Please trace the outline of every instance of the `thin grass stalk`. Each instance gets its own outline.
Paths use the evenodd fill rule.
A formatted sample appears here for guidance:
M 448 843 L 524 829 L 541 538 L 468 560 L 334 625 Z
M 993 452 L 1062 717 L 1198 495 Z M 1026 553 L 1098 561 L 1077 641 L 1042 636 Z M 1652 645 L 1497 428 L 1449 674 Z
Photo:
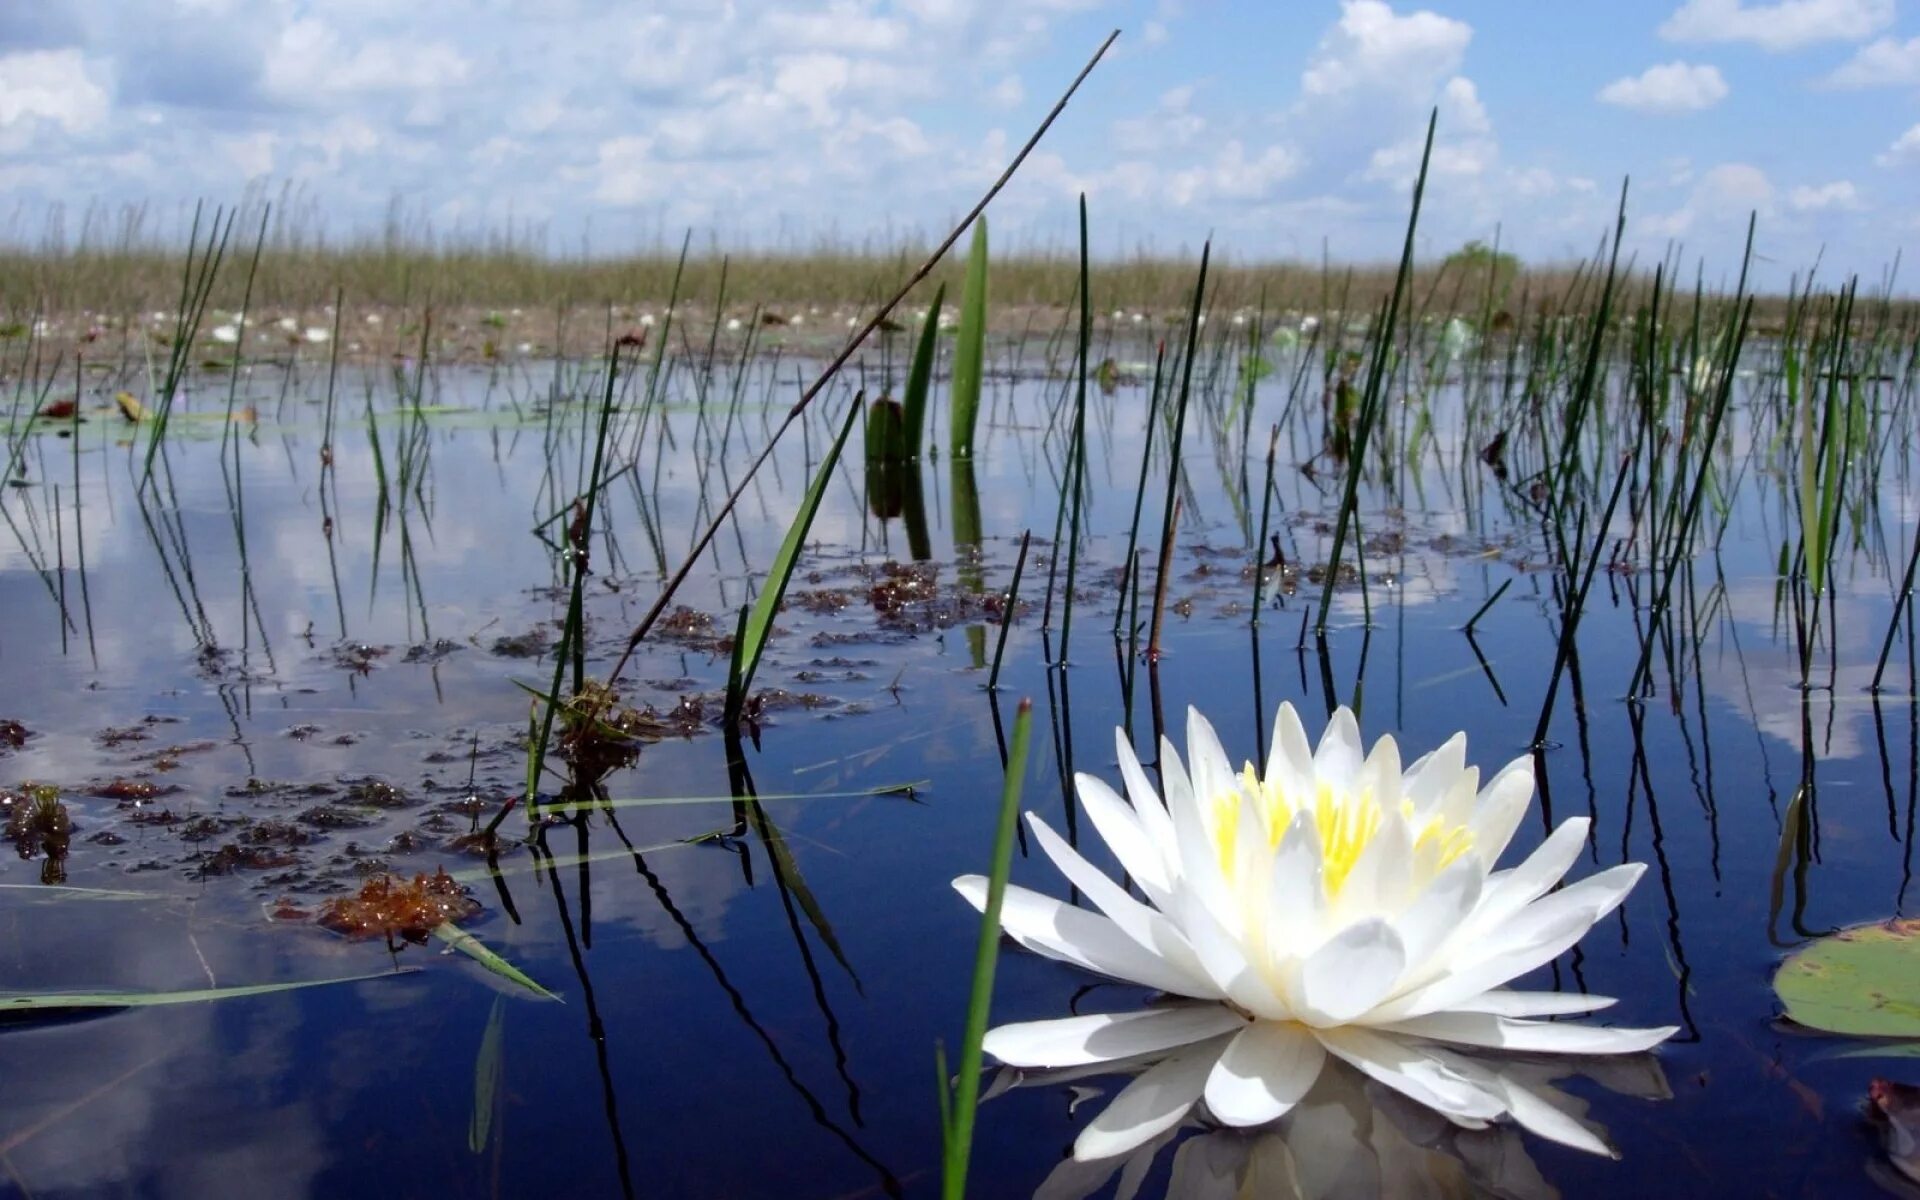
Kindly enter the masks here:
M 1260 623 L 1266 570 L 1266 550 L 1270 528 L 1271 504 L 1274 493 L 1274 477 L 1280 428 L 1276 423 L 1271 427 L 1269 447 L 1266 458 L 1262 499 L 1260 531 L 1254 554 L 1254 586 L 1251 625 L 1257 629 Z
M 1410 214 L 1398 276 L 1387 304 L 1352 444 L 1344 496 L 1337 516 L 1319 609 L 1317 630 L 1325 632 L 1344 545 L 1357 504 L 1360 476 L 1364 472 L 1366 449 L 1384 397 L 1387 356 L 1392 345 L 1402 298 L 1411 277 L 1416 233 L 1437 122 L 1437 108 L 1431 114 L 1420 166 L 1415 183 Z
M 1127 601 L 1138 578 L 1136 559 L 1139 529 L 1151 460 L 1155 429 L 1158 423 L 1165 355 L 1165 343 L 1163 338 L 1157 345 L 1153 382 L 1151 387 L 1140 470 L 1136 486 L 1136 495 L 1129 527 L 1127 550 L 1122 559 L 1122 592 L 1116 607 L 1113 631 L 1116 640 L 1120 638 L 1123 618 L 1128 608 Z M 1134 606 L 1137 610 L 1137 596 L 1133 596 Z
M 987 894 L 978 937 L 965 1026 L 956 1079 L 950 1097 L 943 1097 L 941 1108 L 945 1115 L 942 1182 L 943 1200 L 964 1200 L 983 1061 L 982 1046 L 987 1028 L 1001 933 L 1000 919 L 1009 874 L 1031 737 L 1031 701 L 1023 699 L 1017 707 L 987 885 Z M 940 1086 L 944 1092 L 949 1085 L 943 1073 Z
M 1192 377 L 1201 316 L 1205 301 L 1211 246 L 1209 241 L 1204 244 L 1191 307 L 1189 311 L 1186 344 L 1181 368 L 1182 378 L 1176 401 L 1170 446 L 1166 504 L 1164 508 L 1152 627 L 1148 649 L 1149 660 L 1157 660 L 1160 652 L 1160 634 L 1176 529 L 1181 507 L 1178 489 L 1182 471 L 1182 450 L 1187 413 L 1192 390 Z
M 1010 585 L 1004 600 L 995 651 L 987 685 L 990 694 L 997 691 L 1005 651 L 1018 600 L 1020 584 L 1029 548 L 1031 531 L 1026 529 L 1023 533 Z

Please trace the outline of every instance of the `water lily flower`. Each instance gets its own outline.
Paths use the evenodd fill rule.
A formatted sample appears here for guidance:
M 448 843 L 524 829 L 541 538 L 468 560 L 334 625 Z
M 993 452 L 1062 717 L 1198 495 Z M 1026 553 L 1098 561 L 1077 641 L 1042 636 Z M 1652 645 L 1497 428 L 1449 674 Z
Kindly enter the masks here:
M 312 344 L 324 344 L 330 340 L 330 331 L 323 327 L 313 326 L 305 329 L 303 335 L 305 342 Z
M 1364 751 L 1354 714 L 1342 707 L 1313 749 L 1293 707 L 1281 704 L 1264 773 L 1234 770 L 1211 724 L 1190 709 L 1186 766 L 1170 742 L 1160 743 L 1165 802 L 1149 782 L 1122 729 L 1115 740 L 1128 798 L 1086 773 L 1076 777 L 1083 810 L 1145 902 L 1111 880 L 1031 813 L 1027 819 L 1039 846 L 1098 913 L 1009 886 L 1000 919 L 1007 934 L 1036 953 L 1166 994 L 1171 1001 L 1131 1011 L 1009 1024 L 988 1032 L 984 1049 L 1009 1067 L 1060 1068 L 1168 1054 L 1127 1086 L 1075 1141 L 1074 1155 L 1083 1160 L 1123 1153 L 1173 1128 L 1198 1104 L 1225 1126 L 1251 1127 L 1279 1119 L 1305 1097 L 1330 1061 L 1338 1061 L 1468 1129 L 1505 1117 L 1543 1137 L 1602 1154 L 1606 1144 L 1525 1088 L 1472 1066 L 1459 1048 L 1546 1054 L 1626 1054 L 1648 1050 L 1677 1029 L 1615 1029 L 1541 1020 L 1602 1009 L 1607 997 L 1509 989 L 1507 983 L 1559 956 L 1622 901 L 1645 867 L 1619 865 L 1552 892 L 1586 843 L 1588 820 L 1567 819 L 1517 868 L 1494 870 L 1531 803 L 1535 780 L 1529 759 L 1515 760 L 1481 787 L 1461 734 L 1404 769 L 1392 736 Z M 985 908 L 987 880 L 966 875 L 954 885 L 977 908 Z
M 288 334 L 295 334 L 299 329 L 299 324 L 296 318 L 289 316 L 279 318 L 276 324 L 281 331 Z
M 224 344 L 233 344 L 239 341 L 239 330 L 235 325 L 225 324 L 214 327 L 211 331 L 211 337 L 214 341 Z

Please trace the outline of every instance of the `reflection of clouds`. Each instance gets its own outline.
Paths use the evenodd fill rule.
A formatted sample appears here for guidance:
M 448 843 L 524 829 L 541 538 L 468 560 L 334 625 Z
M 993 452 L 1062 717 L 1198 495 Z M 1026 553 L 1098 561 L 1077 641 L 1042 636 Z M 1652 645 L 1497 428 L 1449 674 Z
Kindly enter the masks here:
M 1035 1191 L 1036 1200 L 1085 1200 L 1118 1176 L 1117 1198 L 1136 1197 L 1159 1153 L 1173 1146 L 1166 1196 L 1180 1200 L 1231 1200 L 1238 1197 L 1310 1200 L 1490 1196 L 1509 1198 L 1556 1197 L 1560 1193 L 1539 1172 L 1517 1127 L 1505 1124 L 1454 1123 L 1341 1063 L 1323 1072 L 1309 1093 L 1284 1118 L 1254 1129 L 1224 1129 L 1202 1113 L 1127 1154 L 1092 1161 L 1064 1160 Z M 1664 1074 L 1652 1055 L 1602 1059 L 1540 1059 L 1483 1055 L 1472 1058 L 1476 1067 L 1564 1119 L 1603 1134 L 1586 1116 L 1587 1104 L 1553 1085 L 1568 1076 L 1584 1076 L 1619 1094 L 1660 1101 L 1670 1097 Z M 1025 1073 L 1002 1069 L 988 1095 L 1016 1086 L 1062 1085 L 1113 1068 L 1108 1066 Z M 1140 1071 L 1151 1064 L 1140 1060 L 1127 1068 Z
M 1884 619 L 1874 607 L 1841 595 L 1830 614 L 1823 602 L 1821 615 L 1822 645 L 1815 651 L 1814 680 L 1823 684 L 1828 679 L 1828 646 L 1837 642 L 1839 670 L 1833 688 L 1803 696 L 1790 612 L 1776 622 L 1775 582 L 1767 578 L 1726 584 L 1727 615 L 1741 627 L 1741 652 L 1703 653 L 1699 666 L 1708 692 L 1745 715 L 1761 731 L 1798 751 L 1802 749 L 1802 700 L 1810 701 L 1815 755 L 1825 759 L 1849 759 L 1865 754 L 1871 741 L 1872 705 L 1848 700 L 1865 697 L 1884 632 Z
M 0 1101 L 0 1127 L 21 1141 L 8 1152 L 10 1166 L 35 1194 L 142 1194 L 189 1197 L 254 1197 L 267 1179 L 275 1196 L 309 1196 L 329 1159 L 321 1115 L 310 1098 L 288 1096 L 285 1084 L 299 1055 L 312 1053 L 297 999 L 278 998 L 119 1013 L 83 1022 L 10 1030 L 0 1041 L 0 1060 L 9 1084 Z M 114 963 L 111 978 L 161 988 L 206 986 L 180 928 L 187 919 L 178 907 L 143 907 L 114 921 L 78 920 L 50 909 L 34 909 L 7 944 L 9 966 L 26 959 L 30 978 L 98 981 L 101 961 Z M 205 942 L 217 977 L 225 984 L 271 978 L 271 950 L 260 937 L 235 940 L 229 934 Z M 70 945 L 58 935 L 69 925 L 87 930 Z M 356 1066 L 362 1078 L 381 1057 L 369 1053 Z M 55 956 L 78 960 L 65 966 L 47 960 Z M 399 981 L 384 980 L 365 986 L 370 991 Z

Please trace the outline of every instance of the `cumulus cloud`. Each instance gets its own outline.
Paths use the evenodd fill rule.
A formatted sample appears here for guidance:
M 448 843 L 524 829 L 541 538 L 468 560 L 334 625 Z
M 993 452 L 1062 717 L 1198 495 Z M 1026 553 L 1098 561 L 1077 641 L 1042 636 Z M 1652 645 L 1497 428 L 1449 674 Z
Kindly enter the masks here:
M 77 49 L 31 51 L 0 57 L 0 128 L 38 119 L 53 122 L 69 132 L 84 132 L 98 127 L 107 117 L 110 105 L 107 91 L 93 80 L 82 52 Z
M 1818 185 L 1802 185 L 1792 188 L 1788 194 L 1787 207 L 1796 212 L 1815 212 L 1831 210 L 1853 210 L 1861 207 L 1856 187 L 1851 181 L 1840 180 Z
M 1880 38 L 1858 49 L 1851 58 L 1825 77 L 1823 82 L 1831 88 L 1863 88 L 1885 86 L 1920 86 L 1920 37 L 1902 41 L 1892 38 Z
M 1718 103 L 1727 96 L 1729 89 L 1718 69 L 1711 65 L 1698 65 L 1678 61 L 1650 67 L 1638 76 L 1623 77 L 1608 84 L 1599 91 L 1597 99 L 1609 104 L 1651 114 L 1674 114 L 1704 110 Z
M 1825 41 L 1860 41 L 1894 23 L 1894 0 L 1778 0 L 1774 3 L 1747 4 L 1739 0 L 1687 0 L 1658 28 L 1661 37 L 1677 42 L 1747 43 L 1775 53 Z
M 1382 88 L 1397 93 L 1420 93 L 1458 70 L 1472 36 L 1470 25 L 1426 10 L 1401 16 L 1382 0 L 1343 0 L 1339 19 L 1318 45 L 1301 79 L 1302 90 L 1308 98 L 1377 94 Z
M 1696 178 L 1683 204 L 1667 213 L 1650 216 L 1645 223 L 1646 231 L 1662 237 L 1683 237 L 1702 227 L 1710 227 L 1721 232 L 1742 225 L 1751 213 L 1764 220 L 1773 214 L 1775 189 L 1764 171 L 1750 164 L 1731 162 L 1710 167 Z
M 1876 162 L 1883 167 L 1907 165 L 1920 161 L 1920 124 L 1916 124 L 1899 136 L 1888 148 L 1876 158 Z

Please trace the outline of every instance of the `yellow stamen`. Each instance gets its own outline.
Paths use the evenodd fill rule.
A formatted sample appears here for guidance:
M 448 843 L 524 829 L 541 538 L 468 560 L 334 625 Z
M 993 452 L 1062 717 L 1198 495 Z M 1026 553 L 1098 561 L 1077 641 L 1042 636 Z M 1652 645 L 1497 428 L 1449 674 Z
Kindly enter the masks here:
M 1213 831 L 1223 873 L 1231 884 L 1233 880 L 1243 795 L 1253 797 L 1267 836 L 1269 850 L 1276 850 L 1295 815 L 1304 809 L 1312 813 L 1319 841 L 1327 896 L 1336 896 L 1384 824 L 1384 809 L 1369 787 L 1356 793 L 1338 793 L 1327 783 L 1318 783 L 1312 798 L 1287 795 L 1277 779 L 1261 780 L 1250 763 L 1242 771 L 1243 790 L 1235 787 L 1216 796 L 1213 802 Z M 1417 859 L 1438 871 L 1466 854 L 1474 845 L 1470 827 L 1448 824 L 1437 814 L 1418 820 L 1410 802 L 1402 801 L 1401 815 L 1409 827 Z

